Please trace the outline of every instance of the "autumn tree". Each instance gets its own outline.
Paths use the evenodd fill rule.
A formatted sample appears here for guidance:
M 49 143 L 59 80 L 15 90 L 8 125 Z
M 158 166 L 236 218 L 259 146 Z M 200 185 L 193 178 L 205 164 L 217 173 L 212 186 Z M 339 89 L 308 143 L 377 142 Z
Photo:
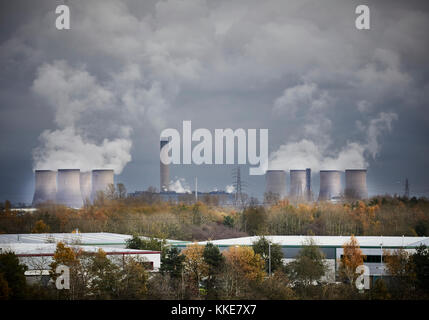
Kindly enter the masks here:
M 410 260 L 410 254 L 403 249 L 398 249 L 393 251 L 383 250 L 383 258 L 388 274 L 390 275 L 389 288 L 395 299 L 401 299 L 410 297 L 413 293 L 413 284 L 415 280 L 415 275 L 413 272 L 413 268 L 412 264 Z
M 266 274 L 264 270 L 265 268 L 265 262 L 260 255 L 255 253 L 251 247 L 239 246 L 241 247 L 231 247 L 224 253 L 226 260 L 227 295 L 232 296 L 239 296 L 252 282 L 259 283 L 261 282 Z
M 340 263 L 339 272 L 340 276 L 352 286 L 354 286 L 356 278 L 359 276 L 356 272 L 357 267 L 363 264 L 365 256 L 362 254 L 362 250 L 360 249 L 359 244 L 356 238 L 352 234 L 350 241 L 346 243 L 342 246 L 343 248 L 343 254 L 340 259 Z
M 48 225 L 47 226 L 43 220 L 38 220 L 35 224 L 34 229 L 33 227 L 32 233 L 48 233 L 50 229 Z
M 118 266 L 108 259 L 105 252 L 100 248 L 91 258 L 90 265 L 89 263 L 88 270 L 91 279 L 90 284 L 91 295 L 98 299 L 111 299 L 119 296 L 118 287 L 120 278 L 119 275 L 119 270 Z
M 270 265 L 271 267 L 271 272 L 272 272 L 283 267 L 283 254 L 281 246 L 278 244 L 272 243 L 266 238 L 263 236 L 253 243 L 252 247 L 255 253 L 260 255 L 265 262 L 265 271 L 270 274 Z
M 208 266 L 204 259 L 203 252 L 204 254 L 204 246 L 195 243 L 187 246 L 181 253 L 185 256 L 184 265 L 184 270 L 197 290 L 200 284 L 201 280 L 208 275 Z

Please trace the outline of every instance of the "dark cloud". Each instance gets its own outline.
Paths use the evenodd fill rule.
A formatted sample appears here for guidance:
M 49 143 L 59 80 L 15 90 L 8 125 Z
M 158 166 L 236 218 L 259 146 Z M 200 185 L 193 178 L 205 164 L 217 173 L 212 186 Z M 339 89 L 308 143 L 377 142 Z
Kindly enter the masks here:
M 115 1 L 104 1 L 68 1 L 72 11 L 71 31 L 57 31 L 54 26 L 56 1 L 10 1 L 1 3 L 0 83 L 2 164 L 0 193 L 3 198 L 29 202 L 31 198 L 32 167 L 116 165 L 118 177 L 131 191 L 158 184 L 158 141 L 160 131 L 166 127 L 181 128 L 182 120 L 192 120 L 193 128 L 268 128 L 270 132 L 270 151 L 273 166 L 289 169 L 293 166 L 312 166 L 314 170 L 328 167 L 367 166 L 370 193 L 402 192 L 402 181 L 409 176 L 412 193 L 429 195 L 425 165 L 429 150 L 426 143 L 429 120 L 427 109 L 428 92 L 427 39 L 425 32 L 429 26 L 429 6 L 426 1 L 385 1 L 367 2 L 371 9 L 371 31 L 359 31 L 354 27 L 355 7 L 363 1 L 289 1 Z M 184 178 L 192 188 L 194 176 L 199 176 L 199 187 L 206 190 L 222 189 L 231 184 L 231 166 L 173 166 L 172 177 Z M 264 178 L 245 176 L 250 194 L 260 196 L 264 189 Z M 35 148 L 40 157 L 33 158 Z

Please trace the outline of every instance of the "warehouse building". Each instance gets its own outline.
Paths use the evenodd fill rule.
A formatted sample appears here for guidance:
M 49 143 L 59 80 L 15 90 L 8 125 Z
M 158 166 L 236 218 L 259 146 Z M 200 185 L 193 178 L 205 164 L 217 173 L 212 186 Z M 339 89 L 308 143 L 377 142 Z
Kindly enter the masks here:
M 29 282 L 46 282 L 50 280 L 49 273 L 50 267 L 56 248 L 57 243 L 61 242 L 75 250 L 81 250 L 88 253 L 95 253 L 101 248 L 110 260 L 120 265 L 127 257 L 131 257 L 144 264 L 147 269 L 153 272 L 158 272 L 161 264 L 161 251 L 140 250 L 126 249 L 126 241 L 132 237 L 129 235 L 110 233 L 55 233 L 47 234 L 0 234 L 0 253 L 10 251 L 15 253 L 18 257 L 21 263 L 26 265 L 28 269 L 25 274 Z M 180 241 L 170 240 L 166 242 L 171 244 L 180 243 Z
M 350 236 L 265 236 L 271 243 L 280 244 L 284 257 L 284 263 L 288 263 L 294 260 L 298 255 L 302 247 L 308 243 L 311 238 L 325 255 L 328 268 L 324 281 L 333 282 L 337 280 L 340 259 L 343 254 L 343 245 L 350 241 Z M 403 249 L 411 253 L 421 244 L 429 246 L 429 237 L 403 237 L 391 236 L 387 237 L 383 236 L 356 236 L 357 240 L 363 255 L 365 255 L 364 264 L 369 268 L 370 276 L 373 280 L 381 276 L 386 276 L 387 274 L 383 258 L 383 250 L 387 250 L 391 252 L 398 249 Z M 227 249 L 232 246 L 250 246 L 260 238 L 256 236 L 251 237 L 247 237 L 227 239 L 210 241 L 222 251 Z M 186 243 L 178 243 L 172 244 L 180 249 L 186 248 Z M 208 241 L 204 241 L 197 244 L 205 245 Z

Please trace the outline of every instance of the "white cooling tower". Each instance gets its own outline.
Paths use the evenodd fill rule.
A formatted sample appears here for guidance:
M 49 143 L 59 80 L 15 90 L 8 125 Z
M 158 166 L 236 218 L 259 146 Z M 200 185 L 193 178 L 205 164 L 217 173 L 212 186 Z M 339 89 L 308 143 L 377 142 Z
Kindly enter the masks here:
M 277 194 L 280 198 L 281 199 L 285 197 L 286 195 L 286 172 L 283 170 L 267 170 L 266 173 L 266 191 L 264 192 L 268 193 Z
M 350 169 L 345 171 L 345 196 L 349 199 L 364 199 L 368 198 L 367 183 L 366 184 L 367 169 Z
M 305 199 L 306 195 L 306 185 L 307 175 L 306 170 L 290 170 L 290 192 L 289 194 L 290 198 L 301 199 Z
M 80 189 L 80 169 L 59 169 L 57 177 L 57 194 L 56 199 L 57 203 L 65 205 L 69 207 L 76 208 L 82 207 L 83 203 L 82 197 Z
M 47 201 L 56 201 L 57 183 L 57 175 L 56 171 L 48 170 L 35 170 L 35 190 L 33 200 L 33 206 Z
M 164 139 L 160 141 L 160 192 L 165 192 L 169 191 L 169 165 L 164 164 L 162 160 L 164 160 L 165 161 L 168 157 L 168 148 L 163 148 L 164 146 L 168 144 L 169 140 Z
M 92 173 L 90 172 L 81 172 L 80 175 L 80 188 L 82 196 L 82 198 L 84 202 L 88 200 L 90 200 L 91 196 L 92 186 L 91 181 L 91 177 Z
M 114 170 L 110 169 L 100 169 L 98 170 L 92 170 L 92 186 L 91 199 L 93 202 L 96 197 L 98 192 L 103 191 L 101 192 L 106 192 L 108 189 L 109 185 L 114 184 Z
M 335 197 L 341 197 L 341 171 L 333 170 L 320 170 L 320 182 L 319 201 L 325 201 L 330 200 Z

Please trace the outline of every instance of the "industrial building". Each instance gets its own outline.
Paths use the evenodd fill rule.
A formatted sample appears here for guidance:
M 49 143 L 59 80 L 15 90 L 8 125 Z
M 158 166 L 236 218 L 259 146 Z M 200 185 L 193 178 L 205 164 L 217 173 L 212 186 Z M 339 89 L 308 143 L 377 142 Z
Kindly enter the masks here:
M 59 169 L 58 171 L 48 170 L 35 170 L 35 190 L 33 198 L 33 206 L 50 201 L 70 207 L 75 208 L 81 208 L 86 201 L 94 201 L 99 191 L 104 192 L 108 190 L 109 185 L 114 184 L 114 170 L 110 169 L 97 169 L 90 172 L 81 172 L 80 169 Z
M 164 161 L 165 163 L 168 157 L 168 148 L 163 148 L 170 142 L 166 139 L 162 139 L 160 142 L 160 191 L 163 192 L 168 192 L 169 190 L 169 182 L 170 184 L 169 177 L 169 167 L 168 165 L 163 163 Z
M 33 200 L 33 205 L 37 205 L 37 204 L 49 201 L 56 201 L 57 185 L 57 172 L 50 170 L 35 170 L 35 190 Z
M 342 188 L 341 177 L 343 172 L 338 170 L 320 170 L 320 184 L 318 201 L 327 201 L 336 202 L 342 199 L 353 200 L 368 199 L 368 194 L 366 181 L 367 169 L 347 169 L 345 172 L 345 189 Z M 313 201 L 311 182 L 311 168 L 304 169 L 296 169 L 290 170 L 290 190 L 287 198 L 293 201 Z M 266 192 L 281 194 L 286 187 L 285 171 L 281 170 L 266 170 Z
M 334 282 L 338 280 L 338 272 L 340 259 L 343 254 L 343 245 L 350 241 L 350 236 L 301 236 L 266 236 L 266 239 L 273 243 L 280 245 L 284 256 L 284 263 L 288 263 L 294 260 L 298 255 L 302 247 L 308 244 L 310 239 L 318 246 L 325 256 L 328 269 L 324 280 L 330 282 Z M 356 239 L 365 258 L 364 265 L 368 267 L 370 272 L 370 277 L 374 279 L 381 276 L 388 276 L 385 265 L 383 262 L 383 250 L 393 251 L 399 249 L 404 249 L 412 254 L 419 245 L 429 245 L 429 237 L 367 236 L 357 236 Z M 259 239 L 256 235 L 252 237 L 246 237 L 218 240 L 197 242 L 202 246 L 209 242 L 217 246 L 222 251 L 227 249 L 232 246 L 250 246 Z M 187 243 L 175 243 L 174 246 L 180 249 L 186 248 Z
M 367 174 L 367 170 L 363 169 L 350 169 L 345 171 L 345 197 L 349 199 L 364 199 L 368 198 L 367 184 L 366 180 Z
M 336 170 L 320 170 L 320 178 L 319 201 L 331 200 L 332 199 L 339 198 L 342 196 L 341 185 L 341 172 Z
M 286 171 L 282 170 L 268 170 L 265 177 L 266 179 L 266 189 L 265 191 L 268 195 L 269 193 L 277 195 L 280 199 L 284 198 L 286 195 Z
M 109 233 L 54 233 L 50 234 L 0 234 L 0 253 L 10 251 L 15 253 L 18 257 L 21 263 L 26 265 L 28 269 L 25 274 L 29 282 L 49 280 L 49 266 L 52 261 L 56 248 L 57 243 L 61 242 L 74 249 L 81 250 L 85 252 L 94 253 L 101 249 L 105 252 L 107 257 L 116 263 L 121 263 L 125 257 L 132 257 L 145 264 L 145 267 L 154 272 L 159 270 L 161 262 L 161 254 L 159 251 L 126 249 L 126 241 L 132 237 L 128 235 Z M 177 244 L 182 242 L 174 240 L 166 240 L 167 244 Z
M 109 186 L 114 184 L 114 171 L 111 169 L 99 169 L 95 170 L 92 170 L 92 182 L 91 201 L 95 201 L 93 200 L 96 199 L 98 191 L 99 192 L 106 192 Z
M 298 200 L 305 200 L 306 194 L 306 185 L 307 181 L 306 174 L 306 170 L 290 170 L 290 189 L 289 196 L 291 199 Z
M 56 203 L 65 205 L 69 207 L 78 208 L 82 207 L 83 201 L 80 189 L 80 169 L 59 169 L 57 176 L 57 188 Z

